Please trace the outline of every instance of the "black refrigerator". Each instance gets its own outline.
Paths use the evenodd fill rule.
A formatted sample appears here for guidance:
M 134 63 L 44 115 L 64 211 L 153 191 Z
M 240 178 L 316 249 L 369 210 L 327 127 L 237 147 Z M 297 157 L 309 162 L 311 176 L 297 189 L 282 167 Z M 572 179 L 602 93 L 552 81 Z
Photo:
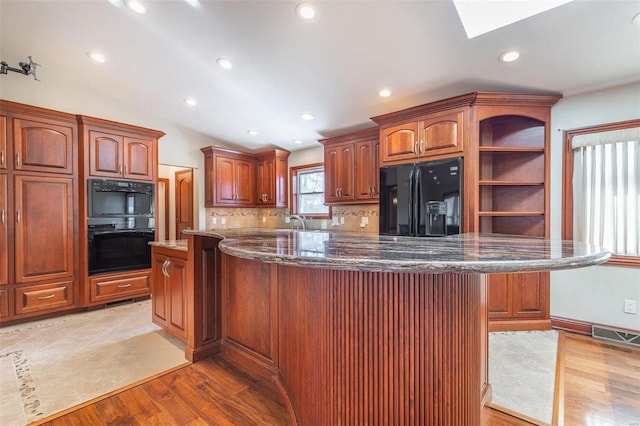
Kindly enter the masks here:
M 462 222 L 462 194 L 463 158 L 450 159 L 380 167 L 379 233 L 385 235 L 428 236 L 442 236 L 460 233 Z

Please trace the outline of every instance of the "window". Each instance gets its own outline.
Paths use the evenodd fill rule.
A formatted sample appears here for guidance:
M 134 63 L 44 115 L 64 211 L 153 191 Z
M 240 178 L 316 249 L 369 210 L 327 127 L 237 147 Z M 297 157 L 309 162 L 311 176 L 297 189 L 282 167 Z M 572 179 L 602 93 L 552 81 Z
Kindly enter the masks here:
M 324 168 L 322 163 L 295 167 L 291 167 L 291 197 L 292 203 L 291 214 L 303 215 L 308 218 L 330 218 L 330 208 L 324 205 Z
M 563 238 L 583 241 L 603 246 L 610 250 L 613 255 L 608 263 L 624 265 L 640 265 L 640 120 L 629 121 L 573 130 L 565 132 L 564 183 L 565 204 L 563 222 Z

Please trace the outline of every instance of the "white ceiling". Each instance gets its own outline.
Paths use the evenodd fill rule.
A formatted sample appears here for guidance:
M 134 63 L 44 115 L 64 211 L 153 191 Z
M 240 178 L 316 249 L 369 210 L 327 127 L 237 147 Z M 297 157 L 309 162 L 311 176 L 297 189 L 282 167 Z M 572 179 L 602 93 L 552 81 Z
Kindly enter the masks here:
M 312 22 L 301 21 L 295 14 L 296 1 L 221 1 L 201 0 L 198 8 L 182 0 L 146 1 L 147 13 L 140 16 L 107 0 L 61 1 L 0 0 L 0 49 L 7 54 L 26 59 L 30 55 L 43 66 L 37 76 L 46 84 L 48 70 L 68 74 L 70 78 L 103 94 L 219 140 L 254 150 L 273 145 L 292 150 L 316 145 L 317 139 L 373 125 L 367 118 L 404 108 L 473 91 L 507 91 L 574 94 L 640 80 L 640 27 L 630 22 L 640 11 L 639 1 L 577 0 L 468 40 L 452 1 L 312 1 L 318 13 Z M 502 64 L 497 61 L 498 54 L 510 48 L 518 48 L 523 55 L 517 63 Z M 85 53 L 97 48 L 109 58 L 103 66 L 91 62 Z M 220 69 L 214 61 L 225 56 L 235 63 L 231 70 Z M 199 104 L 193 109 L 182 102 L 187 95 L 196 98 Z M 379 98 L 376 92 L 385 87 L 393 91 L 390 98 Z M 302 112 L 312 112 L 316 120 L 304 121 L 299 117 Z M 258 136 L 247 135 L 248 128 L 258 130 Z M 292 139 L 303 139 L 303 145 L 294 145 Z

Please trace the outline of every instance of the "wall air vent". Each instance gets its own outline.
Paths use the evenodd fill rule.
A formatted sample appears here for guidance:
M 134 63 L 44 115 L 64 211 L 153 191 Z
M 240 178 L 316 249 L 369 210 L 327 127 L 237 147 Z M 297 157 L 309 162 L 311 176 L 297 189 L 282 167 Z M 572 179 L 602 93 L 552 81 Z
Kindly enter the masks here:
M 631 333 L 606 327 L 593 325 L 592 328 L 592 337 L 614 342 L 626 344 L 631 345 L 636 347 L 640 347 L 640 334 Z

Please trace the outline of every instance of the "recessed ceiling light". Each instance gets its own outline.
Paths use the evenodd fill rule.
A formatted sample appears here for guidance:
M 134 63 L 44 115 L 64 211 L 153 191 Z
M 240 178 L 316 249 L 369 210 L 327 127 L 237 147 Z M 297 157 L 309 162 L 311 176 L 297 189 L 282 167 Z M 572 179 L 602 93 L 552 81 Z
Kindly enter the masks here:
M 302 144 L 302 140 L 298 139 L 294 139 L 293 142 L 293 143 L 298 144 Z
M 632 19 L 632 23 L 637 26 L 640 26 L 640 13 L 637 13 Z
M 259 135 L 257 134 L 259 133 L 255 130 L 251 129 L 246 131 L 248 132 L 247 133 L 253 136 Z
M 520 55 L 519 51 L 513 50 L 509 50 L 500 54 L 499 58 L 498 58 L 500 62 L 506 63 L 513 62 L 519 59 Z
M 314 118 L 314 116 L 312 114 L 308 113 L 304 113 L 301 115 L 302 119 L 307 120 L 313 120 Z
M 92 60 L 101 64 L 106 62 L 106 58 L 102 53 L 95 51 L 90 51 L 86 53 Z
M 197 105 L 197 101 L 192 97 L 188 97 L 184 99 L 184 103 L 192 107 L 196 106 Z
M 378 94 L 381 97 L 389 97 L 391 95 L 391 91 L 388 89 L 383 89 L 379 91 Z
M 296 14 L 301 18 L 306 20 L 310 20 L 314 18 L 315 16 L 315 9 L 312 4 L 306 3 L 301 3 L 296 6 Z
M 221 67 L 225 69 L 231 69 L 233 66 L 232 62 L 229 59 L 225 58 L 218 58 L 216 61 L 217 64 Z
M 129 8 L 135 12 L 139 14 L 144 14 L 146 13 L 146 9 L 142 1 L 138 0 L 127 0 L 126 3 Z

